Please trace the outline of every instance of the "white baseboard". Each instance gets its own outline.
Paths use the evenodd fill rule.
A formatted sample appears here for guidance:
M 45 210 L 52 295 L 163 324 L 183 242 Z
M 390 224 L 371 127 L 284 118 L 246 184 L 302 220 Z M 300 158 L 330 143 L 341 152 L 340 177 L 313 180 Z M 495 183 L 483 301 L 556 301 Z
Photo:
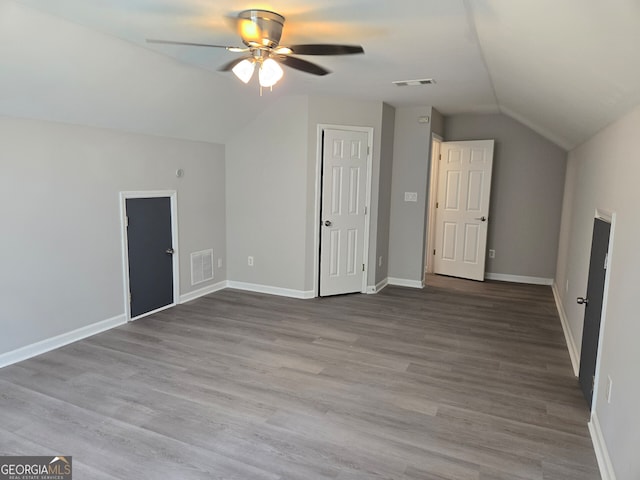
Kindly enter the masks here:
M 268 294 L 301 299 L 306 299 L 315 298 L 316 296 L 314 291 L 303 291 L 270 286 L 243 282 L 232 281 L 228 281 L 226 287 L 241 290 Z
M 425 287 L 422 280 L 412 280 L 390 277 L 387 279 L 389 285 L 408 287 L 413 288 L 417 288 L 421 289 Z
M 228 287 L 228 281 L 222 281 L 215 284 L 207 286 L 180 296 L 179 302 L 180 304 L 188 302 L 209 294 L 222 290 Z
M 28 359 L 94 335 L 124 324 L 127 322 L 126 315 L 122 314 L 112 318 L 79 328 L 75 330 L 55 336 L 17 349 L 0 355 L 0 368 Z
M 373 286 L 368 286 L 366 292 L 368 294 L 374 294 L 379 292 L 387 286 L 389 282 L 387 277 L 383 279 L 375 285 Z
M 579 364 L 580 358 L 576 344 L 571 333 L 567 316 L 563 306 L 561 298 L 559 294 L 557 283 L 553 282 L 552 289 L 565 338 L 571 361 L 574 373 L 576 377 L 579 375 Z
M 616 477 L 608 450 L 601 428 L 596 412 L 592 412 L 591 420 L 588 424 L 588 426 L 591 437 L 593 443 L 602 480 L 616 480 Z
M 519 283 L 541 285 L 547 285 L 549 286 L 553 285 L 554 280 L 551 278 L 537 277 L 525 276 L 513 275 L 494 273 L 485 273 L 485 279 L 492 280 L 502 281 L 514 283 Z

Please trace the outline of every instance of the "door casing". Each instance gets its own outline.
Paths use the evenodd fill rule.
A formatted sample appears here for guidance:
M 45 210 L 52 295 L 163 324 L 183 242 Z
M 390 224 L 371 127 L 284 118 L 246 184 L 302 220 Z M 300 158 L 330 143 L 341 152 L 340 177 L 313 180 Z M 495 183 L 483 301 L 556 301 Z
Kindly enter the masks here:
M 319 296 L 320 256 L 320 231 L 322 191 L 323 136 L 323 133 L 325 129 L 366 132 L 368 136 L 367 144 L 368 148 L 367 161 L 366 189 L 365 202 L 367 213 L 365 219 L 363 257 L 365 260 L 365 270 L 363 274 L 361 293 L 366 293 L 367 289 L 367 278 L 369 270 L 369 256 L 371 205 L 372 166 L 373 144 L 373 135 L 374 131 L 373 127 L 363 127 L 342 125 L 326 124 L 317 124 L 317 136 L 315 186 L 314 229 L 313 290 L 315 298 Z
M 120 192 L 121 235 L 122 249 L 123 287 L 123 302 L 127 321 L 132 321 L 129 297 L 130 288 L 129 275 L 128 246 L 126 208 L 126 199 L 166 197 L 170 199 L 171 213 L 172 247 L 175 252 L 172 256 L 173 268 L 173 303 L 166 306 L 160 309 L 148 312 L 135 318 L 138 319 L 164 309 L 174 306 L 178 303 L 180 289 L 179 288 L 179 259 L 178 236 L 177 199 L 177 192 L 174 190 L 169 190 L 163 191 L 158 190 L 154 191 L 128 191 Z
M 442 204 L 435 214 L 436 255 L 432 256 L 434 267 L 434 272 L 473 280 L 484 281 L 488 229 L 492 176 L 495 147 L 495 141 L 491 139 L 468 141 L 450 141 L 441 143 L 440 147 L 437 198 Z M 456 199 L 466 202 L 466 207 L 457 207 L 447 210 L 445 197 L 449 199 L 448 192 L 444 187 L 447 183 L 447 170 L 444 164 L 447 160 L 447 148 L 457 151 L 453 146 L 469 150 L 469 164 L 460 161 L 461 171 L 467 170 L 468 175 L 459 177 L 457 184 L 458 188 L 455 192 L 464 192 L 464 196 L 457 195 Z M 443 227 L 444 219 L 452 216 L 458 216 L 453 230 L 454 236 L 454 246 L 448 251 L 454 255 L 453 259 L 444 259 L 445 245 L 444 239 L 446 231 Z M 476 235 L 473 261 L 464 259 L 466 240 L 469 226 L 475 227 Z M 479 170 L 473 170 L 473 151 L 482 150 L 481 177 L 471 175 Z M 469 192 L 475 192 L 478 204 L 473 208 L 469 208 Z M 480 189 L 471 189 L 472 178 L 481 178 Z M 458 223 L 461 216 L 464 224 Z M 480 217 L 469 217 L 469 215 L 479 215 Z M 464 158 L 464 153 L 460 158 Z
M 607 252 L 608 264 L 605 274 L 601 315 L 599 332 L 598 337 L 598 344 L 596 356 L 596 364 L 593 394 L 591 408 L 591 412 L 595 412 L 598 404 L 601 368 L 602 348 L 603 344 L 602 340 L 605 329 L 609 287 L 611 267 L 614 253 L 615 228 L 616 224 L 616 213 L 603 208 L 597 208 L 594 217 L 604 221 L 610 223 L 609 243 Z
M 435 229 L 436 224 L 435 220 L 436 210 L 439 167 L 439 156 L 443 139 L 439 134 L 432 133 L 429 169 L 428 201 L 427 210 L 426 241 L 424 259 L 424 273 L 423 284 L 426 285 L 427 275 L 434 273 L 434 257 L 433 253 L 436 244 Z

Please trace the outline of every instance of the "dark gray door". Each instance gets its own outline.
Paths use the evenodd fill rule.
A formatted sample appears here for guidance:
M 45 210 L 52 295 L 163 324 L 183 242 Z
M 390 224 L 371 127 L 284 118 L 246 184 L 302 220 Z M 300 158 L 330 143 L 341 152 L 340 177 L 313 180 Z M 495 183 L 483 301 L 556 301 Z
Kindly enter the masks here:
M 156 198 L 138 198 L 126 200 L 129 276 L 131 317 L 134 318 L 145 313 L 164 307 L 173 303 L 173 278 L 171 202 L 169 197 L 158 197 Z
M 586 299 L 579 298 L 577 303 L 582 303 L 585 307 L 579 376 L 580 386 L 590 407 L 592 403 L 594 380 L 597 360 L 597 356 L 606 270 L 606 265 L 610 231 L 610 223 L 595 218 L 594 223 Z

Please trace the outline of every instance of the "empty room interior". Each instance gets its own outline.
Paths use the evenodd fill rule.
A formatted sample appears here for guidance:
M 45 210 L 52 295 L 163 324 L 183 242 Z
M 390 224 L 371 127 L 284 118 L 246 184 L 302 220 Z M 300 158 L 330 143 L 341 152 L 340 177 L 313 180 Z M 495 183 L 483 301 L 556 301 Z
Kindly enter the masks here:
M 74 479 L 257 479 L 640 480 L 639 316 L 630 305 L 638 293 L 640 98 L 640 2 L 633 0 L 602 2 L 531 0 L 270 1 L 134 0 L 0 0 L 0 192 L 3 227 L 0 266 L 0 458 L 49 455 L 72 459 Z

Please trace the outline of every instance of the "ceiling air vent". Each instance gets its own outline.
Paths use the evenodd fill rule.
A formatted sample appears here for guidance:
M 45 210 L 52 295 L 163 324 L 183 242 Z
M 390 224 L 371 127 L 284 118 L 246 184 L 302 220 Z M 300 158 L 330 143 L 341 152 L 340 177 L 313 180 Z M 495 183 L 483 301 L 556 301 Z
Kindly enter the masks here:
M 393 81 L 392 83 L 397 86 L 401 87 L 408 86 L 416 86 L 427 85 L 436 84 L 435 80 L 434 80 L 430 78 L 426 79 L 408 80 L 397 81 Z

